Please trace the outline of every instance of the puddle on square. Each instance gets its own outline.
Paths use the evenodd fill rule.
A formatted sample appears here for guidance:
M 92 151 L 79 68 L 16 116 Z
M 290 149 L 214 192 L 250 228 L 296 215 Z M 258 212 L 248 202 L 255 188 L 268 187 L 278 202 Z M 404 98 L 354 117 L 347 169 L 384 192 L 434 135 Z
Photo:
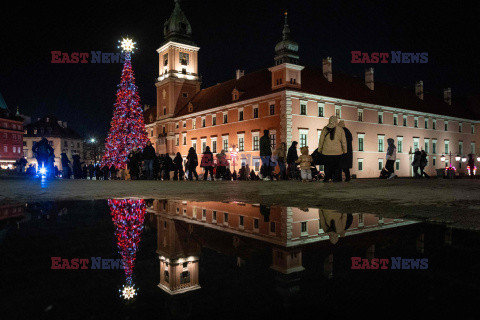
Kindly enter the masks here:
M 98 201 L 37 202 L 0 207 L 0 259 L 2 301 L 1 306 L 5 319 L 101 319 L 117 317 L 121 319 L 201 319 L 325 317 L 333 319 L 364 315 L 382 314 L 390 318 L 446 316 L 476 318 L 475 304 L 480 294 L 479 262 L 480 234 L 473 231 L 454 229 L 446 225 L 391 218 L 356 212 L 345 213 L 319 208 L 302 208 L 231 202 L 202 202 L 162 199 L 110 199 Z

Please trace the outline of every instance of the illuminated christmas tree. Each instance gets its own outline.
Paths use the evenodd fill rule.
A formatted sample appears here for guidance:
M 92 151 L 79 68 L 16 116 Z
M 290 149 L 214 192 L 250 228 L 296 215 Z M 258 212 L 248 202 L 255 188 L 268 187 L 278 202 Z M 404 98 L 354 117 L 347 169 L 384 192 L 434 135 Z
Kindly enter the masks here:
M 108 202 L 112 218 L 115 228 L 115 233 L 117 240 L 118 249 L 123 261 L 123 265 L 126 278 L 126 282 L 120 291 L 121 296 L 126 300 L 133 298 L 136 294 L 136 290 L 133 283 L 133 270 L 141 234 L 143 229 L 144 218 L 146 209 L 146 205 L 144 199 L 109 199 Z
M 131 54 L 134 48 L 135 43 L 130 39 L 123 39 L 121 46 L 125 54 L 125 59 L 120 83 L 117 95 L 114 112 L 109 133 L 105 145 L 105 153 L 102 162 L 102 166 L 106 165 L 110 166 L 113 165 L 118 169 L 125 169 L 128 155 L 133 148 L 144 148 L 148 140 L 143 117 L 143 111 L 140 105 L 140 99 L 136 85 L 131 63 Z

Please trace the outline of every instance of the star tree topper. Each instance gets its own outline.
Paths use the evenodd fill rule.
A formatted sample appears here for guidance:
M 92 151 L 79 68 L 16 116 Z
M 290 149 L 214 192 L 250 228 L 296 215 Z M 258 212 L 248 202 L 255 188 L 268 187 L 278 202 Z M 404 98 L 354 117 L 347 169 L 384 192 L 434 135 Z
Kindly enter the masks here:
M 130 53 L 131 51 L 132 53 L 135 48 L 136 42 L 133 42 L 133 40 L 128 38 L 123 38 L 121 42 L 119 41 L 122 44 L 118 47 L 120 48 L 121 46 L 122 50 L 122 51 Z

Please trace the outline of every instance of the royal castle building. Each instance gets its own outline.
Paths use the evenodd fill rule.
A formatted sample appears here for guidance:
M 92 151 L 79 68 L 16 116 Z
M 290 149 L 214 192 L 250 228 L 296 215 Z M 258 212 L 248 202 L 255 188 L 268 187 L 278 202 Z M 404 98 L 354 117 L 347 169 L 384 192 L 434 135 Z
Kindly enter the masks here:
M 478 153 L 480 122 L 478 117 L 473 115 L 461 99 L 454 99 L 450 88 L 444 89 L 443 98 L 423 92 L 423 81 L 417 81 L 414 88 L 410 89 L 374 82 L 374 68 L 366 69 L 364 80 L 350 76 L 333 72 L 332 57 L 324 58 L 322 67 L 303 66 L 298 52 L 299 46 L 292 38 L 286 14 L 281 41 L 276 45 L 272 65 L 264 69 L 245 74 L 242 70 L 238 70 L 234 79 L 203 89 L 198 71 L 200 49 L 191 37 L 192 29 L 177 0 L 173 12 L 164 25 L 165 40 L 157 51 L 159 58 L 158 78 L 155 84 L 157 92 L 156 107 L 148 108 L 144 113 L 148 134 L 157 152 L 173 155 L 178 151 L 185 157 L 190 147 L 194 147 L 199 155 L 209 145 L 213 153 L 238 147 L 237 168 L 243 163 L 258 171 L 260 167 L 259 141 L 265 129 L 270 130 L 270 137 L 274 149 L 281 142 L 291 145 L 292 141 L 298 141 L 300 146 L 308 146 L 311 154 L 318 146 L 318 138 L 329 117 L 334 115 L 343 120 L 353 136 L 353 174 L 360 178 L 377 177 L 386 163 L 385 156 L 388 138 L 393 138 L 397 147 L 396 173 L 400 176 L 412 176 L 412 150 L 423 149 L 429 154 L 426 172 L 432 175 L 450 163 L 460 172 L 466 172 L 467 164 L 454 158 Z M 454 154 L 441 162 L 442 155 Z

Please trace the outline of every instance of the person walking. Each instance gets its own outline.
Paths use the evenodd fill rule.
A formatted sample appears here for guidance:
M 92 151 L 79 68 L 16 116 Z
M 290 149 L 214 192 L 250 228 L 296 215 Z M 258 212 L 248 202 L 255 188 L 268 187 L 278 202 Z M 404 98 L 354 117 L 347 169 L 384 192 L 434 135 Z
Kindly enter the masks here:
M 216 154 L 217 162 L 217 178 L 221 180 L 228 180 L 227 177 L 226 167 L 228 166 L 228 162 L 226 158 L 226 155 L 225 150 L 222 149 L 220 153 Z
M 313 159 L 309 153 L 308 147 L 305 146 L 301 148 L 301 154 L 299 158 L 297 159 L 296 163 L 300 164 L 302 182 L 312 181 L 312 179 L 311 168 Z
M 286 172 L 286 163 L 287 155 L 286 144 L 285 142 L 281 142 L 275 151 L 273 155 L 274 155 L 275 159 L 278 164 L 280 170 L 279 174 L 279 178 L 282 180 L 286 180 L 287 179 Z
M 205 151 L 202 156 L 201 162 L 200 166 L 204 168 L 205 171 L 204 175 L 203 180 L 207 180 L 208 175 L 209 171 L 211 176 L 211 181 L 214 181 L 213 170 L 213 155 L 211 151 L 209 146 L 206 146 Z
M 131 175 L 131 180 L 138 180 L 140 172 L 139 171 L 139 158 L 137 153 L 137 149 L 136 147 L 131 150 L 131 151 L 128 156 L 127 161 L 127 167 L 129 171 L 130 177 Z
M 96 180 L 101 180 L 102 176 L 102 172 L 101 167 L 99 163 L 97 163 L 95 167 L 95 176 Z
M 338 121 L 335 115 L 329 118 L 329 123 L 323 128 L 320 136 L 319 143 L 318 152 L 324 156 L 325 170 L 325 174 L 323 182 L 329 182 L 330 178 L 334 182 L 341 182 L 341 171 L 339 167 L 341 158 L 343 154 L 347 153 L 347 144 L 344 129 L 338 126 Z
M 94 163 L 90 163 L 87 168 L 88 172 L 88 173 L 90 180 L 93 180 L 95 169 L 94 165 L 92 164 Z
M 177 180 L 179 181 L 184 180 L 183 160 L 182 156 L 181 156 L 180 152 L 177 152 L 176 156 L 173 161 L 174 165 L 174 176 L 173 180 Z
M 298 156 L 296 148 L 297 148 L 298 143 L 297 141 L 293 141 L 287 152 L 288 175 L 290 179 L 294 179 L 297 177 L 296 172 L 296 161 L 298 160 Z
M 394 143 L 394 139 L 390 138 L 386 140 L 388 145 L 386 156 L 386 164 L 385 168 L 387 171 L 389 175 L 387 179 L 392 179 L 396 177 L 396 175 L 394 169 L 394 164 L 396 160 L 396 147 Z
M 173 169 L 174 171 L 174 164 L 172 159 L 169 154 L 170 153 L 166 153 L 164 157 L 164 168 L 163 175 L 164 173 L 163 179 L 166 180 L 170 180 L 170 173 Z
M 351 180 L 350 170 L 353 166 L 353 151 L 352 144 L 353 138 L 351 133 L 348 128 L 345 127 L 345 125 L 344 120 L 340 120 L 338 124 L 339 127 L 343 128 L 347 145 L 347 153 L 343 154 L 341 158 L 340 167 L 343 172 L 345 175 L 345 182 L 347 182 Z
M 426 167 L 428 163 L 427 154 L 424 150 L 421 151 L 420 168 L 420 177 L 424 176 L 426 179 L 430 178 L 430 176 L 426 173 L 424 172 L 424 168 Z
M 151 141 L 147 141 L 147 143 L 144 149 L 143 150 L 143 158 L 145 166 L 146 172 L 146 176 L 148 180 L 152 180 L 153 178 L 153 163 L 156 156 L 154 147 L 152 145 Z
M 469 172 L 468 171 L 470 178 L 474 178 L 475 176 L 475 158 L 474 160 L 475 155 L 473 154 L 468 154 L 468 160 L 467 160 Z
M 43 137 L 39 142 L 35 143 L 33 147 L 32 146 L 32 151 L 35 155 L 37 160 L 38 165 L 38 169 L 42 168 L 42 167 L 48 170 L 49 164 L 49 160 L 53 155 L 54 157 L 54 151 L 45 137 Z M 48 177 L 49 173 L 47 173 Z
M 413 160 L 411 164 L 413 166 L 414 176 L 416 178 L 420 178 L 421 176 L 419 173 L 419 169 L 421 165 L 421 153 L 419 149 L 417 148 L 416 148 L 413 156 Z
M 195 149 L 192 147 L 190 147 L 187 157 L 187 161 L 186 165 L 188 172 L 188 180 L 192 181 L 193 180 L 193 176 L 195 176 L 195 177 L 198 182 L 198 173 L 197 175 L 196 169 L 198 165 L 198 158 Z
M 262 163 L 263 171 L 263 179 L 264 181 L 268 181 L 272 179 L 272 163 L 271 158 L 272 154 L 271 145 L 269 134 L 269 130 L 264 130 L 264 134 L 260 139 L 260 155 Z
M 80 156 L 78 153 L 74 153 L 72 156 L 73 163 L 73 167 L 74 179 L 81 179 L 82 175 L 82 168 L 81 166 L 83 162 L 80 161 Z
M 65 150 L 63 150 L 63 152 L 61 154 L 62 174 L 62 175 L 64 179 L 68 179 L 70 178 L 69 173 L 69 166 L 70 160 L 69 160 Z

